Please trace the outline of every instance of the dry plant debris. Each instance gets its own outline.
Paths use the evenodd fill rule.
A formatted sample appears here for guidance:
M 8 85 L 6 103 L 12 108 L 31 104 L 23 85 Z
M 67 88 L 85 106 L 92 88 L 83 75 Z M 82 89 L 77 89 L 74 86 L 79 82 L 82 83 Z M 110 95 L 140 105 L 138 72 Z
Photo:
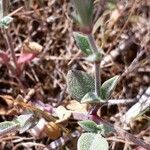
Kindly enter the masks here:
M 16 150 L 21 149 L 66 149 L 77 150 L 76 141 L 82 131 L 78 126 L 74 118 L 78 118 L 78 113 L 85 113 L 92 108 L 86 104 L 81 104 L 71 98 L 68 94 L 66 88 L 66 76 L 69 69 L 78 69 L 93 74 L 94 70 L 92 65 L 84 57 L 78 50 L 73 38 L 73 31 L 80 30 L 72 21 L 70 13 L 72 9 L 70 1 L 66 0 L 28 0 L 11 0 L 8 14 L 14 18 L 7 31 L 9 35 L 10 41 L 15 51 L 18 62 L 21 64 L 21 70 L 18 77 L 15 76 L 16 72 L 12 71 L 12 60 L 6 57 L 11 55 L 9 52 L 10 47 L 6 46 L 7 41 L 6 31 L 0 30 L 0 122 L 9 120 L 21 114 L 23 110 L 31 105 L 36 107 L 41 110 L 45 109 L 56 117 L 54 122 L 51 120 L 45 121 L 41 120 L 43 127 L 41 130 L 44 134 L 40 133 L 36 135 L 31 131 L 20 134 L 18 132 L 12 133 L 0 138 L 0 149 Z M 99 18 L 95 23 L 93 31 L 98 47 L 102 48 L 104 57 L 101 64 L 102 70 L 102 82 L 117 74 L 122 75 L 119 83 L 110 100 L 110 105 L 104 105 L 99 112 L 102 117 L 112 122 L 115 126 L 119 126 L 127 130 L 137 137 L 143 139 L 145 142 L 150 143 L 150 114 L 149 110 L 142 116 L 125 125 L 120 118 L 124 116 L 132 106 L 139 101 L 149 88 L 150 84 L 150 4 L 149 0 L 122 0 L 117 2 L 117 7 L 102 13 L 99 5 L 99 1 L 95 1 L 96 9 L 101 11 L 94 16 Z M 129 149 L 142 150 L 142 148 L 119 138 L 121 137 L 110 134 L 108 138 L 110 145 L 110 149 L 115 150 L 125 150 Z M 16 99 L 17 95 L 21 95 L 23 100 L 20 103 L 22 107 L 18 107 Z M 62 132 L 61 126 L 69 130 L 69 134 Z M 6 62 L 10 62 L 11 66 L 3 64 L 3 60 Z M 38 123 L 33 130 L 39 130 Z M 149 92 L 147 97 L 150 98 Z

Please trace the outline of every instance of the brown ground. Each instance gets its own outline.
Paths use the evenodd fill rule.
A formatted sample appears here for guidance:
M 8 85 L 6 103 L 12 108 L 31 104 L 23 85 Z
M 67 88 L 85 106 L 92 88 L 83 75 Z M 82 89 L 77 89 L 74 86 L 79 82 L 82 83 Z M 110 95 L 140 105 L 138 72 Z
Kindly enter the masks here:
M 79 51 L 74 42 L 72 34 L 73 30 L 78 30 L 78 27 L 75 26 L 70 18 L 70 4 L 68 0 L 45 0 L 43 7 L 36 2 L 31 6 L 27 7 L 23 0 L 11 0 L 10 12 L 12 12 L 20 7 L 24 9 L 13 15 L 14 20 L 9 29 L 10 36 L 12 37 L 12 44 L 16 51 L 16 55 L 20 53 L 21 46 L 27 38 L 40 44 L 43 46 L 43 51 L 31 62 L 26 65 L 24 69 L 20 80 L 25 88 L 26 94 L 21 90 L 21 86 L 6 67 L 5 65 L 0 65 L 0 95 L 10 95 L 15 99 L 20 93 L 24 98 L 30 90 L 35 90 L 28 100 L 33 101 L 38 100 L 56 106 L 65 103 L 71 99 L 66 91 L 66 75 L 69 69 L 74 68 L 80 69 L 93 74 L 93 65 L 89 62 L 85 61 L 82 54 L 79 54 Z M 135 98 L 141 89 L 144 90 L 150 85 L 150 64 L 149 60 L 150 56 L 150 43 L 149 39 L 150 35 L 150 4 L 148 0 L 136 1 L 133 0 L 124 2 L 118 2 L 118 6 L 125 6 L 118 13 L 116 8 L 116 15 L 112 16 L 112 11 L 108 11 L 108 14 L 102 16 L 103 28 L 100 28 L 100 22 L 95 25 L 96 29 L 94 32 L 96 41 L 98 46 L 103 48 L 105 53 L 105 58 L 114 51 L 114 52 L 118 52 L 116 57 L 104 64 L 102 68 L 102 82 L 115 75 L 124 73 L 126 68 L 135 60 L 134 64 L 130 65 L 130 70 L 123 77 L 112 96 L 112 99 L 126 99 Z M 21 134 L 17 133 L 0 139 L 0 149 L 4 149 L 9 150 L 21 143 L 31 144 L 35 142 L 48 146 L 52 141 L 46 137 L 42 139 L 35 139 L 28 133 Z M 102 108 L 102 116 L 114 124 L 119 126 L 123 126 L 120 121 L 120 117 L 134 104 L 129 105 L 116 105 Z M 139 118 L 131 125 L 129 132 L 142 139 L 150 143 L 149 137 L 150 129 L 147 117 L 148 113 L 144 116 Z M 126 141 L 121 140 L 111 134 L 110 139 L 110 149 L 115 150 L 122 150 L 130 147 Z M 60 145 L 58 149 L 76 149 L 76 140 L 72 140 L 67 142 L 63 148 Z M 7 50 L 2 32 L 0 34 L 0 49 L 5 51 Z M 78 130 L 75 121 L 71 121 L 68 127 L 72 132 Z M 15 116 L 11 114 L 9 115 L 0 115 L 0 121 L 10 120 Z M 0 112 L 4 110 L 4 114 L 8 111 L 6 103 L 0 103 Z M 144 51 L 142 56 L 138 59 L 135 59 L 141 51 Z M 29 147 L 21 146 L 15 149 L 30 149 Z M 31 149 L 40 149 L 40 146 L 33 146 Z

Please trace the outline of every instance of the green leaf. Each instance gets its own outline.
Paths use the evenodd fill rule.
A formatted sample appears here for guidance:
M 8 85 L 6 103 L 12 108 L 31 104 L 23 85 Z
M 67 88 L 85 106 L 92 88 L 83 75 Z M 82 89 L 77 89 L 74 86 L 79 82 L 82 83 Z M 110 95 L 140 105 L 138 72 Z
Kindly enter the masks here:
M 74 32 L 73 34 L 76 42 L 79 48 L 79 50 L 80 48 L 82 52 L 88 55 L 92 54 L 92 52 L 89 41 L 87 36 L 77 32 Z
M 103 138 L 100 134 L 90 133 L 83 133 L 78 140 L 77 147 L 78 150 L 108 150 L 109 148 L 108 142 L 107 142 L 105 138 Z
M 0 124 L 0 136 L 4 135 L 10 132 L 13 132 L 19 129 L 20 127 L 20 126 L 19 122 L 11 121 L 6 121 L 1 123 Z
M 79 121 L 78 123 L 84 130 L 89 132 L 93 132 L 97 133 L 98 127 L 97 129 L 97 124 L 93 121 L 89 120 L 85 120 L 83 121 Z
M 89 92 L 93 92 L 94 90 L 94 79 L 91 77 L 93 76 L 91 76 L 85 72 L 77 70 L 70 70 L 67 75 L 67 88 L 68 92 L 72 98 L 74 98 L 76 100 L 81 101 L 81 100 L 85 95 L 86 94 Z
M 20 133 L 22 133 L 28 130 L 29 128 L 30 130 L 30 127 L 34 125 L 36 121 L 35 120 L 33 117 L 33 113 L 29 112 L 31 113 L 27 112 L 26 114 L 23 114 L 17 117 L 16 122 L 17 120 L 20 124 L 20 131 L 19 129 Z
M 94 92 L 89 92 L 82 98 L 81 103 L 92 103 L 90 104 L 100 103 L 101 102 L 99 97 L 96 96 Z
M 102 124 L 98 125 L 93 121 L 89 120 L 85 120 L 83 121 L 79 121 L 78 123 L 84 130 L 88 132 L 99 133 L 103 135 L 104 136 L 105 136 L 111 132 L 112 132 L 116 131 L 111 127 L 106 124 Z
M 78 17 L 75 18 L 81 18 L 77 21 L 80 23 L 80 26 L 88 26 L 92 24 L 93 14 L 93 1 L 91 0 L 72 0 L 72 2 L 74 6 L 77 13 L 76 14 Z
M 116 86 L 119 78 L 118 74 L 117 76 L 115 76 L 109 79 L 103 83 L 100 89 L 100 97 L 104 100 L 108 100 L 108 99 L 112 93 Z
M 7 29 L 9 25 L 13 20 L 13 18 L 9 16 L 7 16 L 3 17 L 0 21 L 0 27 L 3 28 Z
M 97 125 L 97 130 L 100 130 L 98 132 L 101 134 L 105 136 L 106 135 L 110 133 L 111 132 L 116 131 L 114 129 L 109 126 L 105 124 L 99 124 L 101 125 Z

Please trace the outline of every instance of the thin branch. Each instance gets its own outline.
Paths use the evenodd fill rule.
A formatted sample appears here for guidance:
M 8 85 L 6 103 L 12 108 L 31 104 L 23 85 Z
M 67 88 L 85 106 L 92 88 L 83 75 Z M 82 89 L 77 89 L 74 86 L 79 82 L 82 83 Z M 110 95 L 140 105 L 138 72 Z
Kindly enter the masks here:
M 16 68 L 17 68 L 17 60 L 15 52 L 12 44 L 12 40 L 9 34 L 7 29 L 2 30 L 4 31 L 4 36 L 7 43 L 7 45 L 11 53 L 12 57 L 14 63 Z
M 100 95 L 100 90 L 101 82 L 101 78 L 100 67 L 101 61 L 96 61 L 94 62 L 95 72 L 95 93 L 98 98 Z M 94 38 L 92 34 L 89 34 L 88 37 L 90 44 L 90 46 L 93 52 L 93 54 L 97 54 L 98 52 L 98 48 L 97 50 L 96 44 Z M 100 103 L 99 105 L 97 104 L 92 110 L 92 111 L 88 113 L 95 115 L 96 115 L 98 110 L 99 110 L 99 109 L 101 105 Z
M 120 104 L 125 105 L 131 103 L 133 103 L 137 100 L 135 99 L 112 99 L 108 100 L 108 105 L 119 105 Z M 107 103 L 106 104 L 107 106 Z
M 8 14 L 8 16 L 13 16 L 14 15 L 23 9 L 23 7 L 21 7 L 17 9 L 12 12 L 13 13 Z

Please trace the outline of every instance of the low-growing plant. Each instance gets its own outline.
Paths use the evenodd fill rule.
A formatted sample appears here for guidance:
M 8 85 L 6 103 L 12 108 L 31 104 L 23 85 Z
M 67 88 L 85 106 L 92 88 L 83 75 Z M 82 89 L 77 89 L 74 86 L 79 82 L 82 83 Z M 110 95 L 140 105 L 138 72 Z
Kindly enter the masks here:
M 74 15 L 74 19 L 78 24 L 79 28 L 79 32 L 73 32 L 74 38 L 78 47 L 86 56 L 85 60 L 89 61 L 89 62 L 93 63 L 94 71 L 95 74 L 94 77 L 83 71 L 73 69 L 68 72 L 67 79 L 68 92 L 73 98 L 81 103 L 86 103 L 90 104 L 93 108 L 88 114 L 89 116 L 86 120 L 82 120 L 77 123 L 84 129 L 85 133 L 82 133 L 78 141 L 77 146 L 78 150 L 109 150 L 109 145 L 105 137 L 105 136 L 111 132 L 124 133 L 121 135 L 128 135 L 132 141 L 135 137 L 128 133 L 126 133 L 118 128 L 115 128 L 110 124 L 98 116 L 97 112 L 103 105 L 107 103 L 111 95 L 120 79 L 119 74 L 107 80 L 103 83 L 101 83 L 101 62 L 103 55 L 103 50 L 97 47 L 93 34 L 94 21 L 94 2 L 91 0 L 72 0 L 73 5 L 75 10 Z M 115 6 L 115 1 L 108 1 L 106 5 L 112 9 L 114 9 L 110 6 Z M 136 143 L 141 143 L 141 140 L 135 139 Z M 147 143 L 145 147 L 148 147 Z
M 46 133 L 49 138 L 53 140 L 59 138 L 61 135 L 61 130 L 68 134 L 68 130 L 60 124 L 69 120 L 73 115 L 73 119 L 80 120 L 78 123 L 84 131 L 79 138 L 77 144 L 77 150 L 109 150 L 109 144 L 105 137 L 111 132 L 116 132 L 127 140 L 130 140 L 136 144 L 148 148 L 150 146 L 141 140 L 136 138 L 132 135 L 121 129 L 113 126 L 109 123 L 100 117 L 97 113 L 102 106 L 107 103 L 119 80 L 120 80 L 119 75 L 117 75 L 107 80 L 103 83 L 101 83 L 101 62 L 103 55 L 103 51 L 101 48 L 97 48 L 95 40 L 92 32 L 94 24 L 93 21 L 94 17 L 94 4 L 93 0 L 72 0 L 73 5 L 75 10 L 73 14 L 74 19 L 77 23 L 80 29 L 79 33 L 78 31 L 74 32 L 73 35 L 77 45 L 81 51 L 85 54 L 86 60 L 92 63 L 94 68 L 94 77 L 86 72 L 79 70 L 73 69 L 68 71 L 67 78 L 67 88 L 68 92 L 72 98 L 76 100 L 80 103 L 86 103 L 92 107 L 88 113 L 78 113 L 74 115 L 74 112 L 66 109 L 62 106 L 55 108 L 49 105 L 38 102 L 39 106 L 35 106 L 31 103 L 26 103 L 24 99 L 21 97 L 16 98 L 15 100 L 7 96 L 0 96 L 2 98 L 8 101 L 14 102 L 14 105 L 19 108 L 23 109 L 22 114 L 18 116 L 11 121 L 7 121 L 0 123 L 0 137 L 10 132 L 15 131 L 19 131 L 19 134 L 29 130 L 34 136 L 38 137 L 42 133 Z M 22 70 L 25 63 L 32 60 L 39 52 L 37 53 L 37 49 L 41 51 L 42 47 L 33 42 L 25 42 L 23 50 L 21 53 L 19 58 L 17 58 L 13 49 L 12 49 L 10 57 L 9 52 L 0 51 L 0 61 L 7 66 L 13 67 L 15 64 L 15 70 L 11 69 L 12 72 L 16 71 L 19 67 L 19 72 Z M 6 39 L 10 37 L 7 34 L 7 30 L 8 26 L 13 19 L 9 16 L 3 16 L 0 21 L 0 27 L 5 31 L 6 35 Z M 36 131 L 36 128 L 41 121 L 42 125 Z M 59 120 L 52 116 L 53 112 L 59 119 Z M 10 60 L 13 60 L 14 65 L 11 65 Z M 8 41 L 8 45 L 10 44 Z
M 101 83 L 101 71 L 100 67 L 102 56 L 102 50 L 97 48 L 94 38 L 92 34 L 93 22 L 94 4 L 92 0 L 71 0 L 74 5 L 75 10 L 74 15 L 74 17 L 78 24 L 80 29 L 80 32 L 74 32 L 73 34 L 76 42 L 79 48 L 86 56 L 86 60 L 89 61 L 94 64 L 95 72 L 95 76 L 94 78 L 87 73 L 82 71 L 76 70 L 70 70 L 68 73 L 67 77 L 67 81 L 68 91 L 71 96 L 72 97 L 82 103 L 87 103 L 93 105 L 93 110 L 88 114 L 94 115 L 96 116 L 98 110 L 102 104 L 107 103 L 107 101 L 115 88 L 118 81 L 119 77 L 118 75 L 106 81 L 102 84 Z M 107 126 L 103 125 L 99 125 L 94 122 L 89 120 L 84 120 L 86 121 L 80 121 L 79 124 L 86 132 L 81 135 L 78 141 L 78 150 L 88 150 L 93 149 L 98 150 L 103 149 L 107 150 L 109 146 L 107 141 L 103 136 L 108 133 L 111 129 Z

